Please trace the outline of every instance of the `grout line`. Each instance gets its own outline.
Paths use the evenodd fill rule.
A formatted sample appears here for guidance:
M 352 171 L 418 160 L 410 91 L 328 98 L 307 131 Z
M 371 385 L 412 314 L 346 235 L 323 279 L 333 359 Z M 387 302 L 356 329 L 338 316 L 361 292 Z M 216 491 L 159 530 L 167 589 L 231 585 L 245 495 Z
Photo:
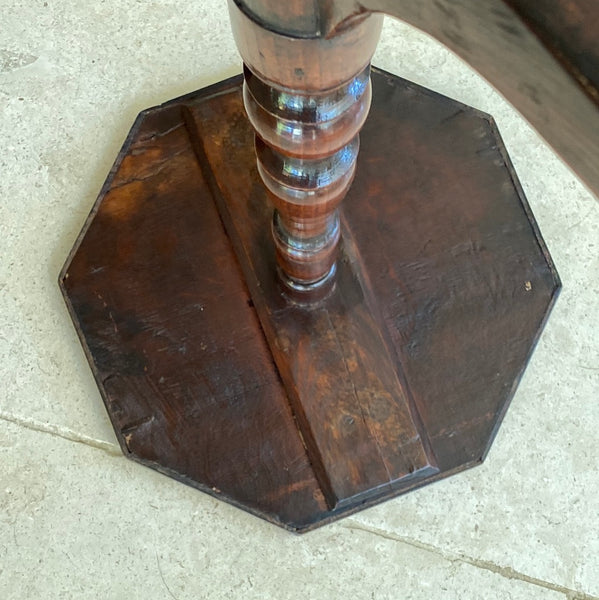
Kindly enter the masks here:
M 85 445 L 102 451 L 113 457 L 121 457 L 123 455 L 118 445 L 109 442 L 98 440 L 82 434 L 77 433 L 67 428 L 63 428 L 47 423 L 42 423 L 35 420 L 11 416 L 0 411 L 0 420 L 37 432 L 51 435 L 69 441 Z
M 447 552 L 433 545 L 371 527 L 360 525 L 354 522 L 347 522 L 339 526 L 344 529 L 359 531 L 380 537 L 388 540 L 405 544 L 436 555 L 452 563 L 459 562 L 492 572 L 505 578 L 517 580 L 549 590 L 564 594 L 568 600 L 599 600 L 599 597 L 594 596 L 535 578 L 519 572 L 510 567 L 502 567 L 489 561 L 475 559 L 459 553 Z M 0 412 L 0 420 L 37 432 L 51 435 L 68 441 L 85 445 L 102 451 L 113 457 L 123 457 L 122 450 L 115 444 L 95 439 L 85 435 L 79 434 L 67 428 L 64 429 L 48 423 L 41 423 L 32 419 L 19 418 Z
M 339 525 L 344 529 L 360 531 L 414 547 L 427 552 L 435 554 L 450 562 L 461 562 L 485 570 L 492 572 L 508 579 L 518 580 L 530 584 L 549 590 L 564 594 L 568 600 L 599 600 L 599 598 L 533 577 L 517 571 L 510 567 L 503 567 L 488 561 L 475 559 L 459 553 L 449 552 L 430 544 L 424 543 L 414 539 L 390 533 L 376 528 L 360 525 L 354 522 Z

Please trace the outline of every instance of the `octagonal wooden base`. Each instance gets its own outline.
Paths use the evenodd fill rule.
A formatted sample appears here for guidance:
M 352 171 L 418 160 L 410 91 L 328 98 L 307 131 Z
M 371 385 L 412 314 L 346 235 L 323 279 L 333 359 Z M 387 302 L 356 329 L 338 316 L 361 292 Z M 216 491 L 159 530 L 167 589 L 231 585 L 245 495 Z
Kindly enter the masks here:
M 303 531 L 483 461 L 559 289 L 559 280 L 492 120 L 487 115 L 375 69 L 373 109 L 362 134 L 357 178 L 342 208 L 343 239 L 334 293 L 309 309 L 287 302 L 277 283 L 270 229 L 271 211 L 254 163 L 253 136 L 242 106 L 240 77 L 141 113 L 136 121 L 62 273 L 60 284 L 122 447 L 129 457 L 289 529 Z

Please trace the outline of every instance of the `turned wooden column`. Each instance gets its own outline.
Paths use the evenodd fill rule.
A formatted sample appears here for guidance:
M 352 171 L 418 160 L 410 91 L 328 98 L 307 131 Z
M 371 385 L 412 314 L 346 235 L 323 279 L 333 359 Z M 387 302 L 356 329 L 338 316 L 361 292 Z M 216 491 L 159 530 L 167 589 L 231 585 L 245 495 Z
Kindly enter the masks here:
M 359 132 L 367 116 L 371 100 L 370 61 L 380 35 L 382 17 L 374 15 L 358 17 L 327 37 L 316 34 L 317 22 L 312 19 L 310 3 L 295 2 L 288 8 L 289 16 L 273 14 L 273 24 L 266 23 L 253 11 L 266 2 L 251 2 L 252 7 L 229 0 L 234 36 L 244 62 L 244 103 L 250 121 L 255 130 L 258 169 L 274 207 L 272 226 L 279 276 L 289 294 L 298 301 L 314 301 L 323 297 L 332 289 L 336 268 L 335 263 L 340 232 L 338 208 L 354 177 L 359 147 Z

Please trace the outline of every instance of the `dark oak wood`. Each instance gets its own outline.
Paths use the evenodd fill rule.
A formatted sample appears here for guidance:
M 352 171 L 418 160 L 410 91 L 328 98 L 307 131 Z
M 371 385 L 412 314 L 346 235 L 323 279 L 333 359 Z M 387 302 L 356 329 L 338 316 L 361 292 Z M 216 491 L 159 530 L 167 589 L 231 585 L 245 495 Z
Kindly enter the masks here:
M 375 321 L 360 282 L 348 258 L 340 262 L 336 288 L 326 302 L 305 307 L 289 303 L 281 293 L 276 279 L 272 255 L 263 239 L 270 220 L 271 207 L 262 190 L 254 188 L 256 171 L 253 155 L 235 151 L 252 145 L 247 136 L 247 123 L 239 121 L 240 107 L 238 94 L 232 93 L 196 105 L 190 109 L 189 123 L 200 161 L 205 167 L 229 234 L 235 244 L 253 300 L 277 367 L 299 423 L 310 459 L 330 509 L 338 508 L 392 488 L 400 481 L 426 476 L 436 471 L 433 457 L 425 451 L 428 446 L 415 425 L 407 395 L 402 386 L 393 353 L 388 346 L 380 324 Z M 223 119 L 232 125 L 223 127 Z
M 479 463 L 486 454 L 559 289 L 559 281 L 494 124 L 489 116 L 375 69 L 373 107 L 361 133 L 361 151 L 355 178 L 341 209 L 342 240 L 336 286 L 327 298 L 310 308 L 286 302 L 275 273 L 274 241 L 265 233 L 273 211 L 255 162 L 252 127 L 244 114 L 241 77 L 141 113 L 60 276 L 62 289 L 123 449 L 127 456 L 296 532 L 308 529 Z
M 178 102 L 168 107 L 140 114 L 99 198 L 62 277 L 63 289 L 119 440 L 126 455 L 254 512 L 270 515 L 291 527 L 326 509 L 279 378 L 236 259 L 194 153 Z M 211 90 L 211 95 L 230 88 L 229 83 Z

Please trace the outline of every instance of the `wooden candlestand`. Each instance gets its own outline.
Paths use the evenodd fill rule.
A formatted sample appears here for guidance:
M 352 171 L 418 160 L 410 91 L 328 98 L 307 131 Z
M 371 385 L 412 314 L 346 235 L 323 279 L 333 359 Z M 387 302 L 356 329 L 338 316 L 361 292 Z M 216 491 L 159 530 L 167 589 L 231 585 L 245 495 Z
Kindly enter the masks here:
M 558 116 L 543 131 L 591 185 L 598 184 L 585 152 L 599 148 L 598 118 L 591 85 L 581 86 L 563 51 L 558 62 L 517 3 L 460 1 L 427 3 L 392 1 L 230 0 L 233 32 L 245 65 L 244 74 L 139 114 L 61 275 L 59 282 L 125 455 L 289 529 L 302 532 L 483 461 L 558 292 L 559 280 L 492 118 L 488 115 L 369 66 L 381 29 L 381 10 L 417 23 L 467 54 L 474 43 L 481 44 L 482 69 L 501 90 L 517 89 L 522 69 L 496 69 L 494 53 L 510 38 L 505 59 L 533 57 L 532 82 L 551 76 L 562 91 L 540 96 L 537 87 L 509 95 L 533 122 L 532 97 L 541 112 Z M 563 114 L 564 103 L 574 103 L 586 120 Z M 579 5 L 597 15 L 598 11 L 582 0 Z

